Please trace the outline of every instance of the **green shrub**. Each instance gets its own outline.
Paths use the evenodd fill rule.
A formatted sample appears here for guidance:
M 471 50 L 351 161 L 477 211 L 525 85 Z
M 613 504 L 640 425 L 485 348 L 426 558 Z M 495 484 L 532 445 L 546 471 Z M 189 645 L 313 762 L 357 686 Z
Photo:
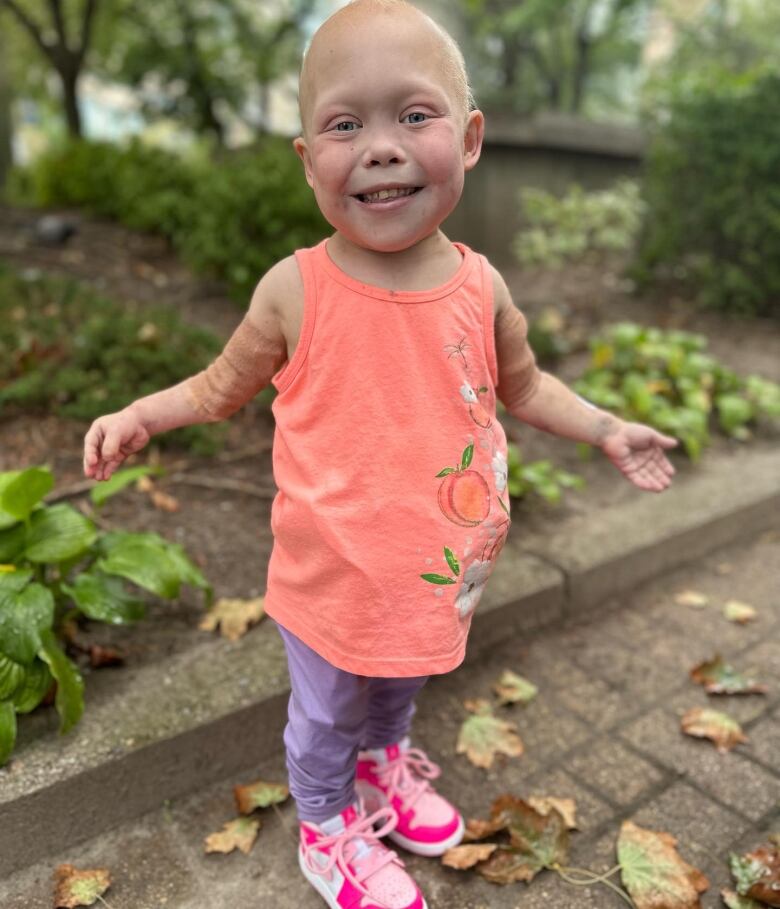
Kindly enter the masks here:
M 304 178 L 301 165 L 288 141 L 269 136 L 255 149 L 227 153 L 218 159 L 195 154 L 185 157 L 134 141 L 124 148 L 106 143 L 73 140 L 41 156 L 28 168 L 11 170 L 8 196 L 14 201 L 43 206 L 79 206 L 97 214 L 117 220 L 131 228 L 164 234 L 194 269 L 228 282 L 231 294 L 245 303 L 259 278 L 273 264 L 300 247 L 313 245 L 327 233 L 327 225 Z
M 537 494 L 550 503 L 556 504 L 560 501 L 564 489 L 581 489 L 585 483 L 582 477 L 555 467 L 548 459 L 528 463 L 524 463 L 518 446 L 509 442 L 507 463 L 508 471 L 508 490 L 511 496 L 521 498 L 529 494 Z
M 122 409 L 137 398 L 175 384 L 204 368 L 222 350 L 220 340 L 208 331 L 183 324 L 175 310 L 163 307 L 141 307 L 107 301 L 73 281 L 22 277 L 0 266 L 0 415 L 15 411 L 52 413 L 80 420 L 91 420 L 103 414 Z M 160 444 L 186 444 L 202 454 L 215 452 L 225 432 L 225 424 L 196 424 L 159 436 Z
M 523 214 L 527 226 L 516 235 L 513 245 L 515 255 L 522 264 L 559 267 L 584 257 L 632 249 L 640 226 L 643 208 L 638 185 L 634 180 L 621 179 L 610 189 L 586 192 L 581 186 L 575 184 L 560 198 L 542 189 L 527 187 L 520 191 Z
M 702 336 L 680 331 L 666 332 L 629 323 L 620 323 L 610 327 L 591 341 L 592 365 L 574 385 L 575 390 L 596 405 L 612 410 L 627 419 L 640 421 L 679 438 L 689 456 L 695 460 L 710 440 L 710 427 L 713 422 L 727 435 L 742 440 L 749 438 L 750 426 L 762 418 L 780 418 L 780 386 L 756 376 L 741 377 L 718 362 L 706 352 L 707 340 Z
M 46 505 L 41 500 L 53 489 L 54 479 L 48 468 L 32 468 L 0 473 L 0 766 L 6 763 L 14 748 L 17 726 L 16 715 L 33 711 L 56 681 L 55 706 L 60 718 L 60 730 L 63 734 L 78 722 L 84 710 L 83 681 L 77 665 L 68 657 L 59 639 L 65 621 L 81 616 L 118 625 L 139 620 L 145 614 L 145 605 L 125 582 L 166 599 L 176 599 L 183 583 L 203 589 L 207 605 L 211 603 L 214 591 L 180 545 L 169 542 L 154 533 L 103 532 L 75 508 L 65 503 Z
M 644 191 L 649 210 L 634 276 L 642 281 L 670 275 L 687 280 L 704 304 L 737 312 L 763 314 L 780 313 L 780 73 L 728 76 L 723 73 L 717 81 L 691 80 L 671 98 L 668 120 L 656 125 L 646 165 Z

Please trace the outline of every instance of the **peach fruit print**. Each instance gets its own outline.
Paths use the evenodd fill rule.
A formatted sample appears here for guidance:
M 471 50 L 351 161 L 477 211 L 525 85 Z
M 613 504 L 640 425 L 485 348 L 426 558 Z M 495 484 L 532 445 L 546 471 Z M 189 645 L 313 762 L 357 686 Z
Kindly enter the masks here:
M 488 390 L 484 385 L 475 390 L 467 381 L 460 387 L 460 392 L 464 400 L 469 406 L 469 413 L 473 421 L 482 428 L 489 428 L 492 422 L 491 418 L 487 411 L 478 400 L 478 394 L 486 393 Z
M 435 476 L 444 478 L 439 488 L 438 501 L 442 512 L 450 521 L 461 526 L 476 526 L 486 519 L 490 510 L 490 491 L 487 483 L 481 474 L 472 469 L 468 469 L 473 457 L 474 445 L 470 444 L 464 449 L 459 467 L 446 467 Z

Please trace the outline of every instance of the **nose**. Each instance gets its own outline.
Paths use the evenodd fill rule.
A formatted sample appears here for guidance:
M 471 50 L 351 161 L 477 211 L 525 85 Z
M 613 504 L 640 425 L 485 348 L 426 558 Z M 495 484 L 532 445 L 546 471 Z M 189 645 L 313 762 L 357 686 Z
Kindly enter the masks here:
M 394 130 L 386 128 L 372 131 L 370 135 L 364 151 L 363 162 L 366 167 L 383 166 L 402 163 L 406 160 L 403 148 Z

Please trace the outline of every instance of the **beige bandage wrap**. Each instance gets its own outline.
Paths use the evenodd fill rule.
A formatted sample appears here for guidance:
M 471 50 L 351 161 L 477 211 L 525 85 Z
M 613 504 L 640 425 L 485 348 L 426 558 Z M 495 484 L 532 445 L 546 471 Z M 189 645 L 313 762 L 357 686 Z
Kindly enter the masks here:
M 527 324 L 524 317 L 514 304 L 510 303 L 500 310 L 495 325 L 495 338 L 498 367 L 498 378 L 497 395 L 511 414 L 536 392 L 542 375 L 536 364 L 535 357 L 527 339 Z
M 196 408 L 206 416 L 208 423 L 225 419 L 242 407 L 267 385 L 286 359 L 286 345 L 281 337 L 271 338 L 245 316 L 227 343 L 221 354 L 204 370 L 187 380 L 186 387 Z

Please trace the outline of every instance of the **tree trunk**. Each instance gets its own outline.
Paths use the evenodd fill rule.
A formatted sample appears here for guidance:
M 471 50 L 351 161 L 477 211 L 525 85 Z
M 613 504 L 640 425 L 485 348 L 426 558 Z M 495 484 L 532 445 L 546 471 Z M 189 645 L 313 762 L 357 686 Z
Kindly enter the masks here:
M 5 57 L 3 50 L 4 36 L 0 31 L 0 190 L 4 186 L 7 173 L 12 163 L 12 124 L 11 107 L 12 95 Z
M 62 83 L 63 94 L 68 132 L 72 138 L 82 138 L 82 127 L 81 116 L 78 101 L 78 93 L 77 88 L 79 75 L 77 70 L 68 67 L 57 71 Z

